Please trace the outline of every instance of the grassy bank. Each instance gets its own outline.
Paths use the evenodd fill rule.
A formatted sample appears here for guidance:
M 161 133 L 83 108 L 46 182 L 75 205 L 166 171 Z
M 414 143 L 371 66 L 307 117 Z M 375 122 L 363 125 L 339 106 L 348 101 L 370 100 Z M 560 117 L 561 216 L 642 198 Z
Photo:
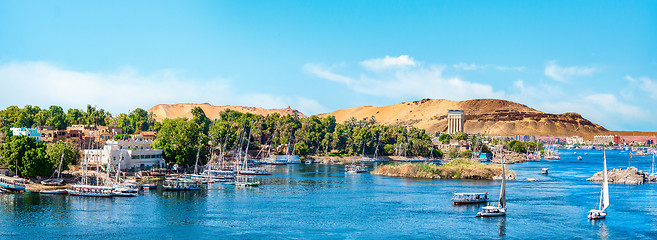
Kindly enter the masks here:
M 491 180 L 502 174 L 502 170 L 501 165 L 491 164 L 482 164 L 476 160 L 468 159 L 455 159 L 441 166 L 432 164 L 418 163 L 407 163 L 399 165 L 395 165 L 391 164 L 379 166 L 376 170 L 371 172 L 372 174 L 388 176 L 417 178 L 440 179 L 474 179 Z M 507 169 L 507 179 L 515 179 L 515 173 Z

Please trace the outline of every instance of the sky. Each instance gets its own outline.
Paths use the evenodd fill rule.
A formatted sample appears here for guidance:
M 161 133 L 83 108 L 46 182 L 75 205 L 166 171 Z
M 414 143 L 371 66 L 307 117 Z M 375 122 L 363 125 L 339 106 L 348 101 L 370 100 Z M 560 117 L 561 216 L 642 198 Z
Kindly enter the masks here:
M 309 115 L 366 105 L 383 106 L 426 98 L 457 100 L 492 98 L 514 101 L 548 113 L 574 112 L 611 130 L 657 131 L 657 1 L 257 1 L 9 1 L 0 1 L 0 107 L 33 105 L 45 108 L 54 105 L 70 108 L 84 108 L 88 103 L 116 114 L 167 103 L 208 103 L 216 105 L 239 105 L 270 108 L 294 107 Z

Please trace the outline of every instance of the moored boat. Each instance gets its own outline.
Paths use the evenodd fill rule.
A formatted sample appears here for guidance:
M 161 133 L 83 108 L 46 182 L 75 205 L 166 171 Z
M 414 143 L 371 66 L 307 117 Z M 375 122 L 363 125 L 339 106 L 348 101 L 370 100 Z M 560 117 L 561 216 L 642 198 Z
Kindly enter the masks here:
M 192 181 L 184 179 L 167 179 L 162 186 L 165 191 L 186 191 L 199 190 L 201 189 L 201 185 L 194 181 Z
M 42 194 L 54 194 L 52 195 L 59 194 L 66 194 L 68 193 L 66 189 L 53 189 L 49 190 L 40 190 L 39 193 Z
M 113 187 L 87 185 L 79 184 L 77 185 L 72 185 L 67 189 L 66 190 L 68 194 L 74 196 L 97 197 L 111 197 L 114 189 Z
M 351 164 L 349 165 L 345 165 L 345 172 L 350 173 L 365 173 L 368 171 L 367 167 L 366 167 L 362 165 Z
M 27 188 L 25 188 L 25 183 L 23 179 L 0 175 L 0 187 L 10 191 L 23 191 Z

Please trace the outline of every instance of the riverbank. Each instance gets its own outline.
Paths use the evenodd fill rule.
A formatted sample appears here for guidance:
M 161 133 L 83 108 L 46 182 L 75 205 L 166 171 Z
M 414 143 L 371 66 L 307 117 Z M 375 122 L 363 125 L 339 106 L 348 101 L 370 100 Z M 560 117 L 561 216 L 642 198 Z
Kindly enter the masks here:
M 371 174 L 387 176 L 416 178 L 439 179 L 467 179 L 488 180 L 501 179 L 502 172 L 502 168 L 500 165 L 492 164 L 482 164 L 476 160 L 468 159 L 455 159 L 443 165 L 439 165 L 420 163 L 408 163 L 397 165 L 388 164 L 379 166 L 376 170 L 372 171 Z M 514 172 L 507 169 L 506 175 L 508 180 L 515 180 L 516 176 Z

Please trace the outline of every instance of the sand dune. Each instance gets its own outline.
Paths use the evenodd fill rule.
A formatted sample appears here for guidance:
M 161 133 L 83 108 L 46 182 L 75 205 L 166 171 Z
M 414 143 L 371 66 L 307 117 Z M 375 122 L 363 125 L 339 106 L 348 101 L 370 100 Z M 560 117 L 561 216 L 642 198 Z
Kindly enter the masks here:
M 261 115 L 266 115 L 276 113 L 283 115 L 297 114 L 301 117 L 306 117 L 302 113 L 295 109 L 288 108 L 278 109 L 267 109 L 254 107 L 236 106 L 215 106 L 207 103 L 199 104 L 186 103 L 184 104 L 158 104 L 147 111 L 154 113 L 155 117 L 157 121 L 162 121 L 167 118 L 180 118 L 178 117 L 192 118 L 191 110 L 195 107 L 198 106 L 202 108 L 208 118 L 212 120 L 219 118 L 219 114 L 226 109 L 228 109 L 245 113 L 249 113 Z
M 380 107 L 366 106 L 339 110 L 331 113 L 320 114 L 320 116 L 334 115 L 340 123 L 353 117 L 360 120 L 374 116 L 377 123 L 413 126 L 432 132 L 438 131 L 445 132 L 447 128 L 447 111 L 453 109 L 464 110 L 466 114 L 465 131 L 501 136 L 524 135 L 557 136 L 565 136 L 578 135 L 590 139 L 593 135 L 605 134 L 609 131 L 601 126 L 593 123 L 576 113 L 552 114 L 542 112 L 521 104 L 505 100 L 489 99 L 480 99 L 464 101 L 452 101 L 441 99 L 425 99 L 420 101 L 399 103 L 394 105 Z

